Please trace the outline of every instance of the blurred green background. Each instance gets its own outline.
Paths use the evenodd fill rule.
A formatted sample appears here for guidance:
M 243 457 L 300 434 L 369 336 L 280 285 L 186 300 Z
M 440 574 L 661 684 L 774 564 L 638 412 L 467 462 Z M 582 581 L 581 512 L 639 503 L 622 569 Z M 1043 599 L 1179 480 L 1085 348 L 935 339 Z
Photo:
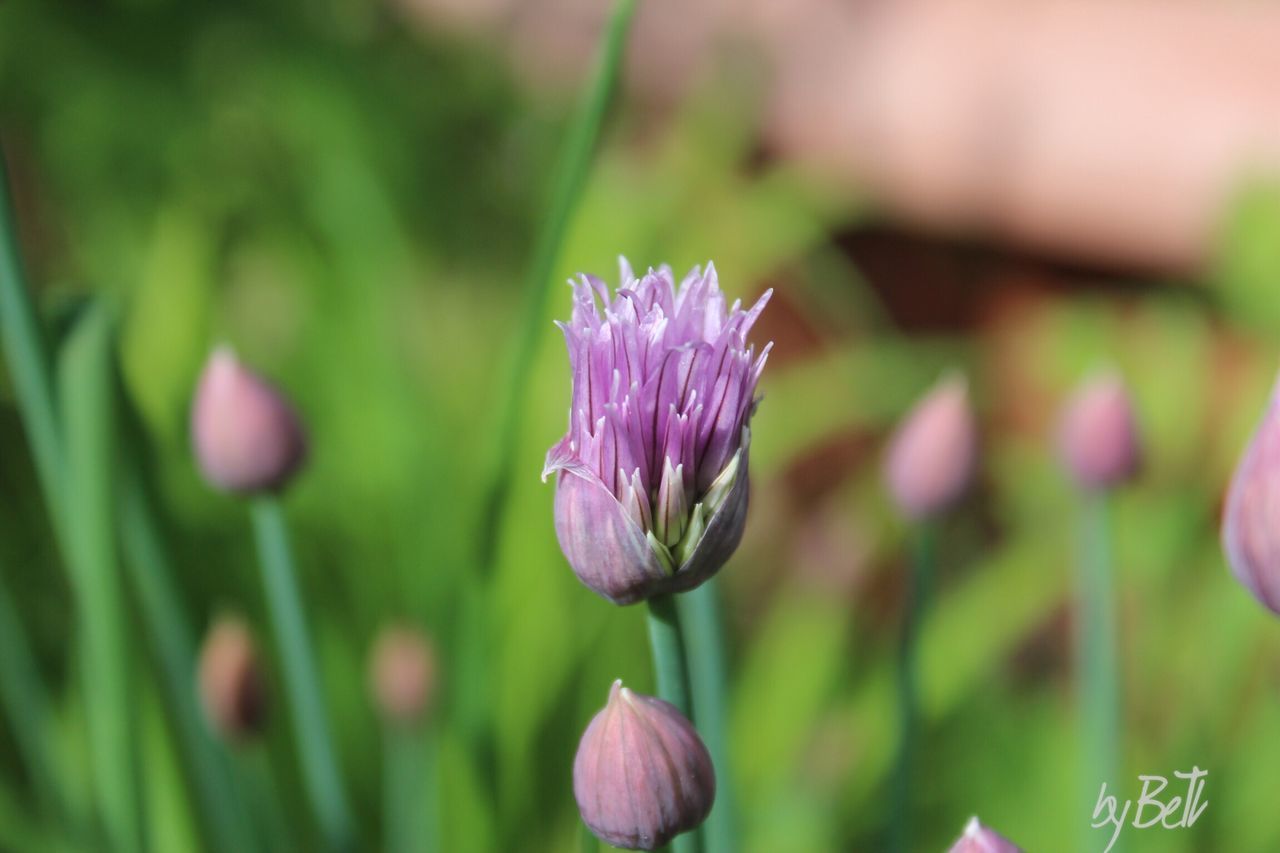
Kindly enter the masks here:
M 310 427 L 313 460 L 288 498 L 310 621 L 350 788 L 373 847 L 380 801 L 379 728 L 367 697 L 365 659 L 375 630 L 393 618 L 419 623 L 435 638 L 441 657 L 440 750 L 445 851 L 574 850 L 579 833 L 569 774 L 577 739 L 616 677 L 647 693 L 653 687 L 641 610 L 609 606 L 577 583 L 558 550 L 551 521 L 552 487 L 538 482 L 543 453 L 563 432 L 569 393 L 566 355 L 552 320 L 569 312 L 568 287 L 553 287 L 520 427 L 508 512 L 497 526 L 497 571 L 483 591 L 485 672 L 467 671 L 461 603 L 474 586 L 495 417 L 524 299 L 522 286 L 574 89 L 530 85 L 492 45 L 412 27 L 370 2 L 7 2 L 0 6 L 0 118 L 30 279 L 54 336 L 88 293 L 111 292 L 124 305 L 119 350 L 127 397 L 142 415 L 184 601 L 199 632 L 222 610 L 246 612 L 264 640 L 268 632 L 245 507 L 204 487 L 191 462 L 186 418 L 194 381 L 210 346 L 224 340 L 290 392 Z M 637 265 L 715 263 L 727 291 L 748 299 L 770 285 L 778 291 L 755 336 L 776 341 L 753 431 L 753 504 L 745 543 L 720 576 L 730 630 L 732 775 L 752 853 L 876 850 L 883 844 L 895 731 L 893 665 L 904 574 L 903 535 L 880 486 L 880 453 L 890 426 L 948 365 L 968 371 L 985 430 L 980 492 L 944 529 L 941 575 L 923 646 L 926 731 L 915 815 L 919 850 L 943 850 L 973 812 L 1034 852 L 1073 849 L 1082 823 L 1071 648 L 1075 499 L 1052 454 L 1051 433 L 1060 399 L 1093 366 L 1118 365 L 1136 394 L 1148 461 L 1141 481 L 1118 496 L 1115 521 L 1124 697 L 1126 790 L 1136 797 L 1136 774 L 1207 768 L 1207 811 L 1192 830 L 1124 832 L 1130 851 L 1280 850 L 1272 780 L 1280 755 L 1280 631 L 1226 571 L 1216 538 L 1220 495 L 1273 378 L 1276 348 L 1262 308 L 1275 312 L 1275 205 L 1246 204 L 1224 242 L 1223 274 L 1176 282 L 1004 253 L 999 246 L 916 235 L 887 224 L 865 200 L 836 190 L 758 144 L 759 100 L 750 74 L 730 62 L 664 108 L 621 98 L 554 276 L 593 271 L 612 281 L 619 253 Z M 70 593 L 44 512 L 21 423 L 8 390 L 0 414 L 0 563 L 53 694 L 61 760 L 88 797 Z M 141 629 L 134 636 L 148 823 L 158 851 L 202 849 L 182 768 Z M 31 817 L 31 792 L 10 731 L 0 724 L 0 848 L 57 849 L 62 832 Z M 301 850 L 314 842 L 281 709 L 266 742 Z M 494 726 L 492 765 L 468 749 L 468 713 L 456 684 L 480 677 Z

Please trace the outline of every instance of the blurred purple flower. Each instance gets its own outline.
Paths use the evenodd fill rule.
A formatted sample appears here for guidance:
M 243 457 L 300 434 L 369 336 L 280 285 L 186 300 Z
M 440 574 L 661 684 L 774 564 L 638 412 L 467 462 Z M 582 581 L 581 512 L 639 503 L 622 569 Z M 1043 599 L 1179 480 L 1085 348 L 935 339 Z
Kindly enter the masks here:
M 307 446 L 304 430 L 294 410 L 283 396 L 265 380 L 243 365 L 229 346 L 220 346 L 212 352 L 200 377 L 191 412 L 192 441 L 198 465 L 206 481 L 221 491 L 245 494 L 279 490 L 284 487 L 306 460 Z
M 961 838 L 956 841 L 950 849 L 948 853 L 1022 853 L 1019 847 L 992 830 L 983 826 L 976 816 L 970 819 Z
M 706 818 L 714 804 L 716 784 L 711 756 L 692 725 L 673 705 L 656 698 L 633 693 L 619 681 L 613 683 L 606 706 L 592 719 L 580 742 L 573 766 L 574 794 L 584 823 L 600 838 L 612 845 L 632 849 L 656 850 L 678 834 L 698 827 Z
M 1094 376 L 1084 382 L 1070 398 L 1061 418 L 1058 437 L 1062 460 L 1069 473 L 1082 489 L 1101 490 L 1116 486 L 1131 479 L 1138 473 L 1141 463 L 1141 451 L 1132 403 L 1127 388 L 1117 373 L 1109 372 Z
M 976 465 L 977 449 L 977 426 L 969 402 L 967 384 L 963 376 L 956 374 L 945 378 L 926 394 L 907 415 L 893 436 L 886 461 L 885 476 L 892 497 L 900 512 L 911 519 L 920 520 L 935 516 L 949 509 L 961 499 L 970 487 Z
M 1267 410 L 1237 465 L 1226 500 L 1222 528 L 1222 542 L 1230 567 L 1237 578 L 1263 605 L 1280 615 L 1280 381 L 1277 381 Z
M 749 310 L 736 301 L 727 307 L 711 263 L 703 274 L 696 266 L 676 289 L 671 270 L 664 266 L 637 279 L 625 259 L 620 259 L 622 283 L 611 300 L 608 286 L 598 278 L 583 275 L 574 284 L 574 307 L 570 323 L 562 324 L 574 377 L 568 434 L 549 450 L 542 478 L 557 473 L 555 512 L 557 536 L 566 558 L 584 584 L 616 604 L 630 604 L 652 596 L 695 588 L 715 573 L 738 546 L 745 525 L 748 497 L 749 421 L 755 407 L 754 391 L 771 346 L 757 356 L 745 340 L 772 293 L 767 291 Z

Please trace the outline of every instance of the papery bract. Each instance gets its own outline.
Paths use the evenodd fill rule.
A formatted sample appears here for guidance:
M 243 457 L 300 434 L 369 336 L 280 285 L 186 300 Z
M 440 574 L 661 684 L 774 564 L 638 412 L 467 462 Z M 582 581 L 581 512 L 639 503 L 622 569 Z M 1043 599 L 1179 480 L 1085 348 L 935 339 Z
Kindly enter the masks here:
M 885 476 L 889 490 L 900 512 L 910 518 L 918 520 L 935 516 L 950 508 L 961 499 L 970 486 L 976 465 L 977 447 L 977 427 L 968 399 L 967 384 L 962 376 L 952 375 L 941 381 L 918 402 L 899 426 L 892 439 L 885 466 Z
M 636 277 L 625 260 L 620 261 L 622 285 L 613 296 L 602 280 L 584 275 L 575 283 L 572 320 L 561 324 L 569 351 L 573 384 L 568 434 L 548 452 L 543 478 L 557 473 L 555 512 L 557 537 L 573 570 L 586 585 L 617 604 L 629 604 L 655 595 L 692 589 L 714 574 L 736 549 L 744 530 L 748 499 L 749 421 L 755 407 L 755 389 L 770 347 L 757 357 L 745 339 L 770 297 L 768 291 L 749 309 L 726 305 L 713 265 L 692 271 L 677 287 L 667 267 Z
M 964 833 L 950 848 L 949 853 L 1021 853 L 1020 848 L 1016 845 L 992 830 L 983 826 L 976 816 L 971 818 L 965 828 Z
M 1263 605 L 1280 615 L 1280 382 L 1277 383 L 1267 410 L 1238 463 L 1227 495 L 1222 524 L 1222 542 L 1230 567 L 1237 578 Z
M 1128 392 L 1119 374 L 1107 373 L 1089 378 L 1072 396 L 1065 407 L 1059 427 L 1058 439 L 1063 464 L 1076 482 L 1082 489 L 1101 490 L 1119 485 L 1137 475 L 1141 461 L 1141 453 L 1136 420 Z
M 207 482 L 220 490 L 236 493 L 253 493 L 278 490 L 284 486 L 302 465 L 306 457 L 306 439 L 301 423 L 285 398 L 267 382 L 240 363 L 231 348 L 223 346 L 211 354 L 200 377 L 191 413 L 192 440 L 199 468 Z
M 613 684 L 606 707 L 595 716 L 584 733 L 573 764 L 574 793 L 584 823 L 601 839 L 613 845 L 630 849 L 655 850 L 678 834 L 696 828 L 705 820 L 714 803 L 716 784 L 710 754 L 690 722 L 672 705 L 660 699 L 633 693 L 618 681 Z

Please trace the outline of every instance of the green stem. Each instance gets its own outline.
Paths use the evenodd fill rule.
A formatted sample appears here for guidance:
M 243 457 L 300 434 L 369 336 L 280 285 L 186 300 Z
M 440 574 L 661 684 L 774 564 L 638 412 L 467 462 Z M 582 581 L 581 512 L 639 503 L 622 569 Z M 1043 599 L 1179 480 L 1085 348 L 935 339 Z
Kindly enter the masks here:
M 66 345 L 60 367 L 63 412 L 66 418 L 65 505 L 66 548 L 76 594 L 81 645 L 81 664 L 90 740 L 90 761 L 95 794 L 110 847 L 120 853 L 134 853 L 145 848 L 134 726 L 136 701 L 132 694 L 128 626 L 115 540 L 115 373 L 113 367 L 113 319 L 107 307 L 95 302 L 76 325 Z
M 692 721 L 689 674 L 686 665 L 686 648 L 674 596 L 663 595 L 648 599 L 648 630 L 657 687 L 659 697 L 672 704 Z M 695 830 L 674 838 L 671 847 L 677 853 L 701 853 L 701 830 Z
M 45 814 L 61 821 L 65 819 L 66 809 L 55 781 L 55 747 L 48 724 L 48 697 L 7 583 L 0 580 L 0 697 L 12 726 L 15 744 L 19 750 Z
M 521 415 L 539 343 L 546 330 L 543 325 L 551 280 L 569 226 L 583 191 L 606 112 L 618 77 L 630 23 L 637 0 L 617 0 L 591 81 L 573 118 L 553 174 L 551 202 L 537 238 L 525 288 L 525 302 L 504 394 L 498 408 L 495 463 L 484 496 L 478 563 L 483 575 L 491 573 L 497 539 L 496 534 L 508 496 L 510 472 L 522 426 Z
M 288 850 L 296 843 L 296 834 L 292 839 L 285 823 L 278 790 L 265 747 L 262 743 L 250 743 L 239 746 L 234 757 L 235 774 L 251 805 L 250 818 L 257 829 L 259 849 L 270 851 Z
M 1113 792 L 1119 780 L 1116 775 L 1120 745 L 1119 724 L 1120 699 L 1116 644 L 1113 580 L 1110 545 L 1108 496 L 1104 491 L 1085 495 L 1082 511 L 1080 543 L 1082 547 L 1078 569 L 1078 625 L 1076 633 L 1080 724 L 1082 728 L 1082 792 L 1087 814 L 1091 814 L 1103 781 Z M 1097 838 L 1087 834 L 1083 842 L 1084 849 L 1092 849 Z
M 435 751 L 431 733 L 416 726 L 389 723 L 384 726 L 384 850 L 388 853 L 435 853 L 441 849 L 438 837 L 438 793 Z
M 201 713 L 194 689 L 196 648 L 183 603 L 173 584 L 174 570 L 156 523 L 153 506 L 137 468 L 137 459 L 131 455 L 121 479 L 120 530 L 130 582 L 155 654 L 163 690 L 194 789 L 199 812 L 214 841 L 214 848 L 231 853 L 253 849 L 250 827 L 244 819 L 245 806 L 231 782 L 231 769 L 225 754 L 214 739 Z
M 62 514 L 60 508 L 63 485 L 60 435 L 47 351 L 24 277 L 17 237 L 16 222 L 8 186 L 8 176 L 0 150 L 0 336 L 18 404 L 54 528 L 61 523 Z
M 740 848 L 737 833 L 737 818 L 733 782 L 729 760 L 728 729 L 727 673 L 722 609 L 717 582 L 713 579 L 677 598 L 681 626 L 687 639 L 686 650 L 695 722 L 712 758 L 717 780 L 716 799 L 703 831 L 708 853 L 733 853 Z
M 935 570 L 935 530 L 929 522 L 922 522 L 913 534 L 913 550 L 911 562 L 911 579 L 907 594 L 900 641 L 898 674 L 899 741 L 893 791 L 892 850 L 902 853 L 911 849 L 910 831 L 912 803 L 912 785 L 919 725 L 918 668 L 917 654 L 920 629 L 928 603 Z
M 342 779 L 321 692 L 318 673 L 304 619 L 286 525 L 278 499 L 262 495 L 252 501 L 252 514 L 268 605 L 273 623 L 305 786 L 311 807 L 330 848 L 344 852 L 355 848 L 354 824 L 342 784 Z

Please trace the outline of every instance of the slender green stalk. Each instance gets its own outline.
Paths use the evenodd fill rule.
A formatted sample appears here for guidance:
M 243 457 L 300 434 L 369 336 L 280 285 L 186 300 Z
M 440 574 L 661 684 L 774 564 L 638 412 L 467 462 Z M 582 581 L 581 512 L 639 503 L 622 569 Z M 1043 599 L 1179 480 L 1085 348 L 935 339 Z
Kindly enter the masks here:
M 47 816 L 65 820 L 66 807 L 55 781 L 55 762 L 56 748 L 46 721 L 49 720 L 47 694 L 7 583 L 0 579 L 0 700 L 11 723 L 15 742 L 30 777 L 38 799 Z
M 173 584 L 174 571 L 157 524 L 153 507 L 137 468 L 137 459 L 130 455 L 122 475 L 119 525 L 128 576 L 158 664 L 161 684 L 194 790 L 199 813 L 216 849 L 233 853 L 255 849 L 249 824 L 245 819 L 246 808 L 234 784 L 227 756 L 214 739 L 198 705 L 194 688 L 196 645 L 183 603 Z
M 712 579 L 694 590 L 678 596 L 677 601 L 682 629 L 687 640 L 686 651 L 695 723 L 712 757 L 717 779 L 716 800 L 703 830 L 707 853 L 734 853 L 741 848 L 737 836 L 737 818 L 732 775 L 730 771 L 728 740 L 728 711 L 724 632 L 719 591 L 716 581 Z
M 249 810 L 262 850 L 271 851 L 289 850 L 296 845 L 296 838 L 291 838 L 286 825 L 279 799 L 279 793 L 265 747 L 262 743 L 250 743 L 239 746 L 234 756 L 235 774 L 251 805 Z
M 441 849 L 438 834 L 439 823 L 437 766 L 433 735 L 417 726 L 389 723 L 384 726 L 384 788 L 383 792 L 384 814 L 384 850 L 390 853 L 435 853 Z
M 7 171 L 0 150 L 0 340 L 12 379 L 16 396 L 52 522 L 55 527 L 61 523 L 60 503 L 63 485 L 60 437 L 47 351 L 25 281 L 16 232 L 16 221 L 9 192 Z
M 80 663 L 89 732 L 91 773 L 99 814 L 111 848 L 121 853 L 146 850 L 138 770 L 127 619 L 115 541 L 115 374 L 113 368 L 113 317 L 104 304 L 91 304 L 70 335 L 59 368 L 65 426 L 65 515 L 66 549 L 76 594 L 81 645 Z
M 651 650 L 659 697 L 672 704 L 688 718 L 692 720 L 692 706 L 685 644 L 674 596 L 664 595 L 648 599 L 648 627 Z M 700 830 L 694 830 L 674 838 L 671 847 L 677 853 L 700 853 L 702 847 Z
M 1104 781 L 1112 791 L 1119 782 L 1116 775 L 1120 745 L 1119 718 L 1120 705 L 1110 541 L 1108 496 L 1104 491 L 1085 495 L 1082 508 L 1077 596 L 1078 620 L 1077 634 L 1078 697 L 1082 740 L 1082 793 L 1086 814 L 1092 813 L 1100 787 Z M 1082 841 L 1083 849 L 1095 849 L 1097 839 L 1087 832 Z M 1119 839 L 1113 851 L 1121 850 Z
M 278 499 L 262 495 L 252 502 L 252 514 L 268 604 L 274 628 L 306 791 L 316 818 L 329 845 L 333 850 L 347 851 L 355 848 L 354 822 L 348 805 L 320 687 L 318 673 L 304 619 L 286 525 Z
M 923 522 L 913 533 L 913 552 L 911 562 L 911 582 L 908 590 L 899 648 L 898 685 L 899 717 L 899 742 L 893 792 L 892 850 L 902 853 L 912 849 L 910 833 L 912 800 L 911 796 L 919 725 L 917 654 L 920 629 L 928 605 L 935 568 L 935 530 L 929 522 Z
M 525 286 L 525 304 L 503 396 L 498 409 L 495 462 L 485 493 L 479 543 L 479 567 L 485 576 L 491 571 L 498 530 L 508 496 L 510 471 L 520 435 L 521 415 L 539 342 L 546 331 L 543 326 L 550 285 L 568 227 L 579 202 L 622 61 L 625 42 L 637 0 L 617 0 L 591 81 L 573 118 L 553 174 L 551 200 L 538 237 Z

